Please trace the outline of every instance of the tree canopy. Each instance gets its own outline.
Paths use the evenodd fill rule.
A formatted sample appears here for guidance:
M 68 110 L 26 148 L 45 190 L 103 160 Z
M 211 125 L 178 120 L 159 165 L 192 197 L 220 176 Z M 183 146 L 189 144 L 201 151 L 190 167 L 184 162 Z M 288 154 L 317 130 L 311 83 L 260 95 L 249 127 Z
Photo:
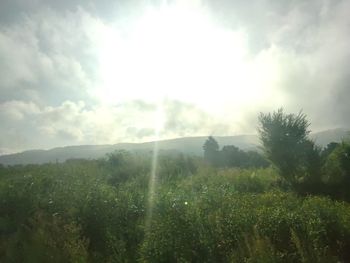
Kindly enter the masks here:
M 215 164 L 217 159 L 219 149 L 219 145 L 217 141 L 211 136 L 209 136 L 207 140 L 205 142 L 203 146 L 204 154 L 204 159 L 213 164 Z
M 305 114 L 301 112 L 297 114 L 286 114 L 281 107 L 280 109 L 272 113 L 260 113 L 259 118 L 259 125 L 258 130 L 260 139 L 263 145 L 266 156 L 278 169 L 282 177 L 289 183 L 293 185 L 304 178 L 304 180 L 306 175 L 310 177 L 316 173 L 316 164 L 319 160 L 319 151 L 314 142 L 307 138 L 310 132 L 308 128 L 310 124 L 306 118 Z

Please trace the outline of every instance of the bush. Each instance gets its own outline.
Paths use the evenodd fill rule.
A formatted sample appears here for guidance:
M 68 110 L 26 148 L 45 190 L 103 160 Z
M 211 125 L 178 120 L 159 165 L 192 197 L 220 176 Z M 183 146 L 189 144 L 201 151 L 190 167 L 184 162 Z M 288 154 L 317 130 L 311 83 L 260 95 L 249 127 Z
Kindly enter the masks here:
M 266 114 L 260 112 L 259 121 L 260 125 L 258 130 L 260 139 L 263 145 L 266 156 L 274 165 L 279 171 L 282 178 L 294 188 L 298 190 L 299 186 L 304 183 L 309 184 L 318 183 L 320 182 L 321 158 L 321 149 L 314 144 L 308 137 L 309 132 L 308 128 L 310 124 L 306 118 L 306 115 L 300 112 L 299 114 L 285 114 L 281 108 L 278 111 Z
M 329 194 L 335 197 L 340 198 L 347 200 L 350 200 L 350 194 L 348 190 L 350 183 L 350 144 L 346 142 L 343 142 L 337 146 L 328 156 L 324 165 L 323 169 L 324 177 L 323 179 L 327 186 L 327 190 Z

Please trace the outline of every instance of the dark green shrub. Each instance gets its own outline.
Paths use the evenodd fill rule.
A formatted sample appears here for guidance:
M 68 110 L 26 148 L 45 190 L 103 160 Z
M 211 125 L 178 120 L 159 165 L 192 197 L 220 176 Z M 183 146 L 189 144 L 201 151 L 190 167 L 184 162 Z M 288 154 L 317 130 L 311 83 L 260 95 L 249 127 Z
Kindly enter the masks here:
M 331 196 L 347 200 L 350 200 L 350 194 L 349 190 L 350 184 L 350 143 L 342 142 L 329 154 L 323 167 L 324 177 L 323 179 L 327 187 L 327 191 Z

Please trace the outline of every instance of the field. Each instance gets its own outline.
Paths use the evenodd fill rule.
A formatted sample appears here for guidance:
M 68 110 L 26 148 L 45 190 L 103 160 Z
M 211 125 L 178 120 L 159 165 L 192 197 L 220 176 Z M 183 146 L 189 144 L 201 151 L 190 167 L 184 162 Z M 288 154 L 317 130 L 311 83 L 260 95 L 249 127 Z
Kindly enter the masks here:
M 201 158 L 188 157 L 181 155 L 160 155 L 154 181 L 150 183 L 152 171 L 152 156 L 116 152 L 101 160 L 71 160 L 61 163 L 35 165 L 0 167 L 0 262 L 7 262 L 350 262 L 350 205 L 346 202 L 319 195 L 298 195 L 282 183 L 275 169 L 270 167 L 259 169 L 220 168 L 209 165 Z

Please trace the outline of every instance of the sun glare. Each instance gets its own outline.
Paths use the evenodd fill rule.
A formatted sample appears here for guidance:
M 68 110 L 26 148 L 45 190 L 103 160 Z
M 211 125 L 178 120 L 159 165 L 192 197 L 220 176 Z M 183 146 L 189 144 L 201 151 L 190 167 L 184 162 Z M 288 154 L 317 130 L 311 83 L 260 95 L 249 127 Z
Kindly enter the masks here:
M 229 97 L 236 103 L 240 104 L 247 100 L 252 100 L 259 95 L 254 84 L 254 78 L 251 78 L 245 45 L 245 37 L 243 32 L 224 30 L 213 23 L 208 15 L 199 8 L 183 6 L 168 6 L 156 9 L 150 9 L 139 19 L 130 23 L 127 30 L 120 30 L 116 27 L 105 28 L 100 32 L 99 51 L 100 81 L 96 94 L 104 103 L 115 103 L 127 100 L 140 99 L 147 101 L 157 101 L 167 98 L 194 103 L 212 111 L 218 103 L 222 103 L 212 99 L 214 93 L 220 93 L 224 98 Z

